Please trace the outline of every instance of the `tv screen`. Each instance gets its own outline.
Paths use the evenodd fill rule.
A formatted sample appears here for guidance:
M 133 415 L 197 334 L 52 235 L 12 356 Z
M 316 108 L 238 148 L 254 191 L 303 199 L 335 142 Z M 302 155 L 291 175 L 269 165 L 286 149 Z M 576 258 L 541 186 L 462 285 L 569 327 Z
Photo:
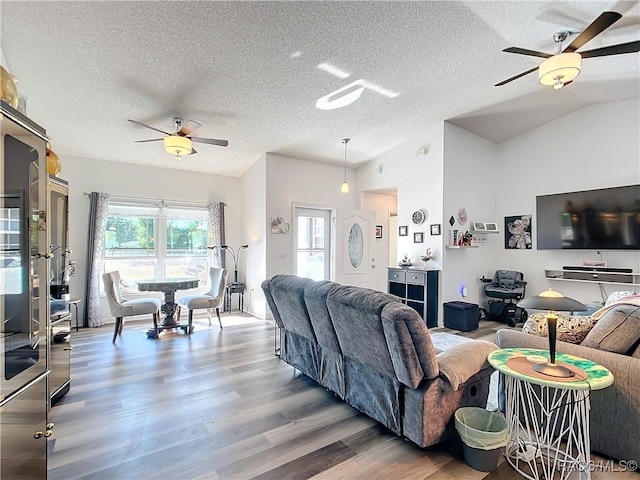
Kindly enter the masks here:
M 538 196 L 536 197 L 537 249 L 617 250 L 640 250 L 640 184 L 620 187 Z

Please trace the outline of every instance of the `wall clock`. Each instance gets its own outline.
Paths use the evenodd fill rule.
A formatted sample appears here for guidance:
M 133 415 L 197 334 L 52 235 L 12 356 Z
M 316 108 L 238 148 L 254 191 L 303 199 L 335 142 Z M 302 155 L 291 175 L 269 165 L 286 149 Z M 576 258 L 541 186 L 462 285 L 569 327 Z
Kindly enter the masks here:
M 417 225 L 418 225 L 423 223 L 425 219 L 425 213 L 421 210 L 416 210 L 412 215 L 412 222 Z

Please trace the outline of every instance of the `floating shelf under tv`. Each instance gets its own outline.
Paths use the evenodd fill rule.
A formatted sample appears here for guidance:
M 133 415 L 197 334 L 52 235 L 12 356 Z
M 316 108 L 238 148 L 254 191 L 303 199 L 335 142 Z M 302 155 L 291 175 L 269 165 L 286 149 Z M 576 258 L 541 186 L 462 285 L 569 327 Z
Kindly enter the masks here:
M 549 280 L 577 282 L 600 283 L 620 285 L 629 285 L 636 286 L 640 285 L 640 273 L 636 272 L 609 272 L 595 271 L 591 272 L 582 270 L 558 269 L 545 269 L 545 278 Z
M 455 249 L 474 248 L 478 248 L 478 246 L 476 245 L 466 246 L 462 246 L 454 245 L 456 246 L 450 245 L 445 246 L 446 249 Z

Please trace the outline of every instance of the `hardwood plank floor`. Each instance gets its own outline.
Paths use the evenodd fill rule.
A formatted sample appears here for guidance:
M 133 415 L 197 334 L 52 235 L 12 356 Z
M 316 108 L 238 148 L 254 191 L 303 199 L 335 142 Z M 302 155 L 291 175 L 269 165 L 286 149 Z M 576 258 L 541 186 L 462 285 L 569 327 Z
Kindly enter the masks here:
M 245 314 L 222 315 L 224 330 L 220 331 L 216 321 L 210 328 L 205 317 L 195 316 L 196 331 L 190 336 L 167 331 L 156 341 L 147 339 L 145 333 L 151 321 L 126 322 L 122 336 L 115 345 L 111 343 L 112 325 L 72 333 L 72 372 L 71 391 L 51 410 L 50 420 L 55 423 L 54 434 L 49 441 L 49 480 L 92 479 L 276 479 L 483 479 L 500 480 L 519 477 L 504 463 L 492 474 L 476 471 L 465 465 L 459 444 L 455 443 L 424 449 L 391 433 L 273 355 L 273 325 Z M 593 476 L 598 479 L 627 477 Z

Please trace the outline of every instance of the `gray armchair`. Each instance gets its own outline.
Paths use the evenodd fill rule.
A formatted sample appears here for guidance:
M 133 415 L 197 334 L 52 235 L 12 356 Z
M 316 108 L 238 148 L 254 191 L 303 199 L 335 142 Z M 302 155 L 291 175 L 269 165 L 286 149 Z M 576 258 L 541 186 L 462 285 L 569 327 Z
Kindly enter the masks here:
M 115 342 L 118 335 L 121 335 L 124 321 L 124 317 L 145 314 L 152 314 L 155 333 L 155 338 L 158 338 L 157 322 L 161 304 L 160 300 L 153 298 L 142 298 L 130 300 L 124 300 L 120 290 L 121 277 L 118 271 L 104 273 L 102 276 L 107 299 L 111 314 L 115 317 L 115 322 L 114 333 L 112 342 Z
M 228 269 L 212 267 L 209 270 L 209 282 L 210 290 L 205 294 L 199 294 L 182 297 L 177 300 L 178 307 L 177 316 L 179 322 L 182 307 L 188 309 L 188 325 L 187 334 L 192 333 L 193 310 L 198 309 L 206 309 L 209 325 L 211 325 L 211 316 L 210 311 L 215 308 L 220 327 L 222 329 L 220 314 L 219 309 L 223 305 L 228 275 Z

